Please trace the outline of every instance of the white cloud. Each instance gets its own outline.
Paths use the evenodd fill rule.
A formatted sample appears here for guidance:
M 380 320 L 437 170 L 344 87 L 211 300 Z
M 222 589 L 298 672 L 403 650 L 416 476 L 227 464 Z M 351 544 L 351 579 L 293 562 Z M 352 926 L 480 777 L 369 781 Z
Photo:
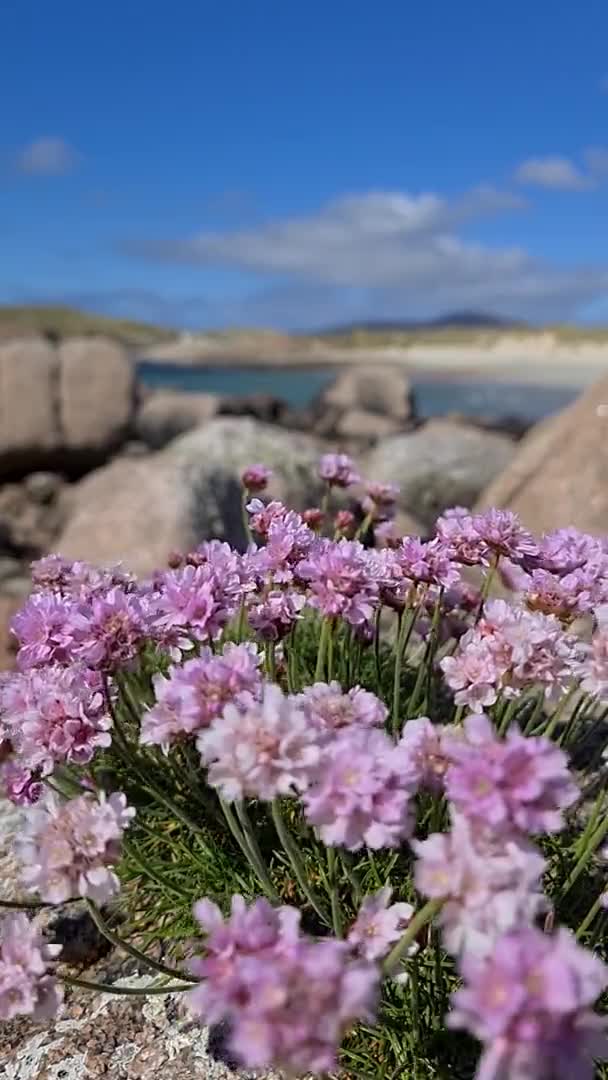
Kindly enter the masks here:
M 326 289 L 331 310 L 356 313 L 363 317 L 424 317 L 452 309 L 475 308 L 524 318 L 555 319 L 571 318 L 580 304 L 608 295 L 608 266 L 559 266 L 536 258 L 519 246 L 489 246 L 472 242 L 462 230 L 472 219 L 522 206 L 520 197 L 483 187 L 451 200 L 432 193 L 375 192 L 344 196 L 327 203 L 316 212 L 244 229 L 208 230 L 187 238 L 131 247 L 131 252 L 159 261 L 230 267 L 260 276 L 261 290 L 244 299 L 248 322 L 255 321 L 255 309 L 264 310 L 264 322 L 306 326 L 321 321 L 316 315 L 320 286 Z
M 608 148 L 600 147 L 590 147 L 585 152 L 585 159 L 588 168 L 593 177 L 599 180 L 608 176 Z
M 551 156 L 531 158 L 521 163 L 516 170 L 515 178 L 519 183 L 548 189 L 569 191 L 584 190 L 593 185 L 592 179 L 583 173 L 574 162 L 564 156 Z
M 29 174 L 38 175 L 60 175 L 70 172 L 76 165 L 80 159 L 79 153 L 64 139 L 60 137 L 47 135 L 37 138 L 22 148 L 15 156 L 15 165 L 18 171 Z

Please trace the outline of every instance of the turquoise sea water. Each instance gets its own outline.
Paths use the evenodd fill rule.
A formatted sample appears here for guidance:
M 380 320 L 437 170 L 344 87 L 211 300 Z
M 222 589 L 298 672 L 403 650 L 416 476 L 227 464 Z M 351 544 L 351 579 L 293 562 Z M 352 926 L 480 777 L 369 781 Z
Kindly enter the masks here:
M 575 388 L 510 383 L 504 384 L 461 378 L 452 380 L 414 376 L 409 378 L 412 384 L 418 413 L 421 417 L 439 416 L 453 411 L 473 416 L 508 416 L 531 422 L 541 419 L 561 409 L 577 396 Z M 335 376 L 333 369 L 224 368 L 186 366 L 142 361 L 138 366 L 139 379 L 150 388 L 170 388 L 190 392 L 206 392 L 227 396 L 265 393 L 283 399 L 292 407 L 306 407 Z

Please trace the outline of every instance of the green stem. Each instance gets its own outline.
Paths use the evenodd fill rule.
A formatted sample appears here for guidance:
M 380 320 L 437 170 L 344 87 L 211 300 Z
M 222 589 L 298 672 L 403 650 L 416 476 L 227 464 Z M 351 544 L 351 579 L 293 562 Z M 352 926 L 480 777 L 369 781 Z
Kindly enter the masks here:
M 548 724 L 542 735 L 550 739 L 567 705 L 571 700 L 573 696 L 578 690 L 579 686 L 579 681 L 574 681 L 562 698 L 554 711 Z
M 192 988 L 192 984 L 167 984 L 163 986 L 138 987 L 118 986 L 114 984 L 99 983 L 62 974 L 61 979 L 67 985 L 103 993 L 128 996 L 142 996 L 166 994 L 181 992 Z
M 234 814 L 231 806 L 220 798 L 220 804 L 230 831 L 244 855 L 269 899 L 276 903 L 278 898 L 263 861 L 249 844 Z
M 564 885 L 561 897 L 561 901 L 565 898 L 591 859 L 596 850 L 600 846 L 608 832 L 608 815 L 591 837 L 589 841 Z
M 428 901 L 414 916 L 401 938 L 388 955 L 383 965 L 385 975 L 390 975 L 394 973 L 402 959 L 422 928 L 430 922 L 443 905 L 444 899 L 435 898 Z
M 479 604 L 476 615 L 475 624 L 479 621 L 483 613 L 484 606 L 489 594 L 498 566 L 500 559 L 500 554 L 496 553 L 493 558 L 487 573 L 482 587 Z
M 501 717 L 497 732 L 501 736 L 505 735 L 508 730 L 514 714 L 520 702 L 518 698 L 513 698 L 508 703 L 503 715 Z
M 315 673 L 315 682 L 323 681 L 325 670 L 325 662 L 328 645 L 332 627 L 331 622 L 329 618 L 325 618 L 322 623 L 321 632 L 319 641 Z
M 194 983 L 198 981 L 189 977 L 177 969 L 164 964 L 148 956 L 124 940 L 108 927 L 99 910 L 93 902 L 87 899 L 86 904 L 90 915 L 97 928 L 112 944 L 127 954 L 162 974 Z
M 54 906 L 50 904 L 38 901 L 20 901 L 0 900 L 0 908 L 12 910 L 38 910 Z
M 276 682 L 276 669 L 275 646 L 275 642 L 270 641 L 265 644 L 265 663 L 267 678 L 272 682 Z
M 527 736 L 532 733 L 541 714 L 545 700 L 544 692 L 541 689 L 537 694 L 536 702 L 533 708 L 523 731 L 523 734 Z
M 593 922 L 597 914 L 604 906 L 604 901 L 605 893 L 601 893 L 597 898 L 582 921 L 577 930 L 575 935 L 576 939 L 580 939 Z
M 404 655 L 412 633 L 418 608 L 416 607 L 405 613 L 399 613 L 397 639 L 395 650 L 395 660 L 393 684 L 392 730 L 395 735 L 399 732 L 400 724 L 400 705 L 402 670 Z
M 329 926 L 331 922 L 319 898 L 307 878 L 306 869 L 302 861 L 299 849 L 283 818 L 278 800 L 274 800 L 271 805 L 273 821 L 279 839 L 302 891 L 321 920 Z
M 376 611 L 374 622 L 374 658 L 376 678 L 376 683 L 379 688 L 381 685 L 381 674 L 380 651 L 380 627 L 382 611 L 382 605 L 380 604 Z
M 338 881 L 336 851 L 332 846 L 327 846 L 327 855 L 328 882 L 331 906 L 332 922 L 334 933 L 337 938 L 342 938 L 342 921 L 338 889 Z
M 159 885 L 161 889 L 171 892 L 182 900 L 191 903 L 191 896 L 182 890 L 172 882 L 168 881 L 165 876 L 150 867 L 142 857 L 133 844 L 123 837 L 122 846 L 124 851 L 143 874 Z
M 242 521 L 246 545 L 247 546 L 252 542 L 252 535 L 250 525 L 250 521 L 248 512 L 246 508 L 247 504 L 250 500 L 250 496 L 247 491 L 243 491 L 241 499 L 241 511 Z

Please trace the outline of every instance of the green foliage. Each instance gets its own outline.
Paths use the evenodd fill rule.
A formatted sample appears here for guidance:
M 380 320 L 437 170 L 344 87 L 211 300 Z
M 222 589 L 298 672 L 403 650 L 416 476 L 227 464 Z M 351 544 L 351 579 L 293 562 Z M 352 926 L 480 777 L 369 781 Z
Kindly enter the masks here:
M 129 346 L 161 344 L 175 339 L 175 332 L 154 325 L 82 312 L 72 308 L 61 306 L 11 306 L 1 305 L 0 310 L 0 340 L 35 333 L 55 341 L 74 336 L 104 335 Z

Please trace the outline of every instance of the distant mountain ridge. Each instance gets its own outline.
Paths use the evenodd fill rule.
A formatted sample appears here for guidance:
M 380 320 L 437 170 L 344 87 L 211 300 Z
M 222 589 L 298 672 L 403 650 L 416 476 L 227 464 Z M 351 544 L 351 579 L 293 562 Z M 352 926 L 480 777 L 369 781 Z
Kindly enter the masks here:
M 376 320 L 354 321 L 325 328 L 318 332 L 324 335 L 337 335 L 353 333 L 357 331 L 387 333 L 432 331 L 452 328 L 473 329 L 522 329 L 528 327 L 524 321 L 500 317 L 486 313 L 465 310 L 449 313 L 432 319 L 422 320 Z

